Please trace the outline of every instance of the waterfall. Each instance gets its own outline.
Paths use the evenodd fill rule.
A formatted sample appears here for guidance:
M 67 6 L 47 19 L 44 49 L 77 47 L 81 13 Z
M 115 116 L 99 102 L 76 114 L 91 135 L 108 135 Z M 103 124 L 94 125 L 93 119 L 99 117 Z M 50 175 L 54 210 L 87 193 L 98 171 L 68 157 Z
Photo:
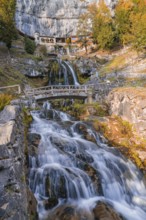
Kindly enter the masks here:
M 53 219 L 46 216 L 52 216 L 52 213 L 62 205 L 68 204 L 71 206 L 76 207 L 76 210 L 86 210 L 92 215 L 93 215 L 92 211 L 97 202 L 101 201 L 109 205 L 119 213 L 124 220 L 146 220 L 146 186 L 141 173 L 134 164 L 123 156 L 114 147 L 109 147 L 101 136 L 92 129 L 86 123 L 73 120 L 68 114 L 52 109 L 49 103 L 45 103 L 42 111 L 32 111 L 33 120 L 30 130 L 31 133 L 36 133 L 41 135 L 41 140 L 38 149 L 38 156 L 30 156 L 29 161 L 30 170 L 29 173 L 29 185 L 37 200 L 38 204 L 38 209 L 39 219 Z M 93 142 L 86 140 L 86 134 L 91 135 Z
M 70 62 L 66 61 L 63 62 L 68 66 L 66 67 L 68 67 L 70 72 L 72 75 L 74 81 L 74 85 L 77 85 L 78 87 L 79 83 L 80 82 L 78 82 L 76 74 Z
M 49 67 L 50 65 L 49 76 L 49 85 L 55 85 L 59 84 L 68 85 L 79 85 L 79 84 L 76 73 L 75 72 L 70 62 L 68 61 L 63 61 L 59 59 L 51 59 L 50 62 L 51 60 Z

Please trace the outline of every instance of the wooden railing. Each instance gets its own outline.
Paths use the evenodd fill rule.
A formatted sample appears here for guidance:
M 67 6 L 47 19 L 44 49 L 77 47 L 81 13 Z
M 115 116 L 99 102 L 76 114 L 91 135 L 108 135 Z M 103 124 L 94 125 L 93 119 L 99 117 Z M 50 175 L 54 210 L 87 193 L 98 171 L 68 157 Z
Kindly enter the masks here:
M 53 86 L 49 86 L 37 88 L 25 90 L 25 95 L 28 97 L 35 97 L 37 100 L 37 96 L 42 96 L 42 98 L 49 97 L 64 96 L 81 96 L 85 97 L 86 96 L 90 93 L 90 95 L 93 91 L 93 85 L 78 85 L 80 86 L 72 85 L 55 85 Z M 39 97 L 40 98 L 41 100 L 41 97 Z
M 16 87 L 16 92 L 17 94 L 21 94 L 21 89 L 20 85 L 14 85 L 10 86 L 0 87 L 0 93 L 2 91 L 3 92 L 5 90 L 9 90 L 14 88 L 15 89 Z

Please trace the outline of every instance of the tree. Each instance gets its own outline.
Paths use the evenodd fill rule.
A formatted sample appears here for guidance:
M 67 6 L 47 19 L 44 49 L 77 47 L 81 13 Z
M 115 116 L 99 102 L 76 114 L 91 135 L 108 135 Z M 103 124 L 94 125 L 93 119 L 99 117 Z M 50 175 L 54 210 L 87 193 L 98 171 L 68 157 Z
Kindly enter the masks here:
M 105 3 L 104 0 L 100 0 L 99 3 L 99 4 L 94 3 L 89 6 L 88 11 L 91 20 L 92 26 L 92 31 L 94 42 L 97 43 L 98 47 L 102 49 L 111 49 L 113 46 L 115 42 L 116 37 L 115 34 L 112 17 L 110 10 Z
M 8 49 L 10 49 L 12 44 L 12 40 L 16 38 L 17 34 L 17 31 L 16 31 L 14 19 L 15 15 L 16 1 L 14 0 L 0 0 L 0 40 L 6 43 L 6 47 L 7 45 Z
M 132 12 L 134 6 L 132 0 L 119 0 L 119 1 L 115 9 L 115 27 L 116 31 L 120 44 L 124 45 L 123 46 L 129 43 L 130 39 L 131 23 L 130 16 Z
M 142 51 L 142 50 L 146 49 L 146 1 L 144 0 L 133 0 L 134 4 L 134 9 L 130 16 L 131 26 L 131 43 L 134 48 L 138 51 Z
M 24 38 L 24 43 L 25 51 L 30 54 L 34 54 L 35 48 L 36 50 L 36 45 L 34 41 L 33 41 L 27 37 Z
M 81 47 L 84 47 L 86 51 L 87 54 L 88 50 L 88 47 L 89 37 L 91 34 L 91 23 L 88 16 L 88 13 L 85 13 L 81 15 L 79 20 L 78 29 L 77 33 L 79 40 L 78 40 L 81 45 Z

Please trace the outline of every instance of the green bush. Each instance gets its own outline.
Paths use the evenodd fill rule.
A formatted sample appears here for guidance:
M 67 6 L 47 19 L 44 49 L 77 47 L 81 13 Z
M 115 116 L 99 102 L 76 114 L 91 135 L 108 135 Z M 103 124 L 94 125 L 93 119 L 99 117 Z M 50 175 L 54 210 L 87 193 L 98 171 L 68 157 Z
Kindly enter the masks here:
M 24 42 L 25 51 L 30 54 L 34 54 L 36 47 L 35 42 L 30 39 L 27 37 L 25 37 Z

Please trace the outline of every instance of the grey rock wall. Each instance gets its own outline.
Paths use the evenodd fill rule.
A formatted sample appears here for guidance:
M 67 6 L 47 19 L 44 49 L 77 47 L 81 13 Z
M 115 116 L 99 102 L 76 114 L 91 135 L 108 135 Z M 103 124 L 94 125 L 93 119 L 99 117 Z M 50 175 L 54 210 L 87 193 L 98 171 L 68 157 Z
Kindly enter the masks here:
M 117 115 L 121 117 L 122 117 L 122 119 L 126 120 L 133 124 L 138 133 L 143 137 L 146 138 L 146 89 L 144 88 L 133 88 L 129 87 L 131 88 L 121 88 L 115 89 L 109 93 L 107 100 L 109 105 L 110 114 Z
M 24 33 L 33 37 L 35 33 L 39 33 L 41 36 L 45 36 L 56 37 L 56 36 L 63 37 L 68 33 L 66 32 L 70 32 L 71 35 L 76 35 L 78 21 L 79 17 L 86 9 L 88 4 L 93 2 L 97 2 L 100 0 L 87 0 L 86 3 L 82 1 L 78 0 L 24 0 L 17 0 L 16 21 L 17 28 Z M 117 0 L 105 0 L 107 4 L 111 7 L 113 7 L 113 6 Z
M 24 162 L 24 141 L 23 133 L 24 135 L 23 129 L 21 109 L 19 106 L 7 106 L 0 114 L 0 219 L 5 220 L 28 220 L 27 205 L 28 207 L 27 200 L 27 192 L 25 179 Z

